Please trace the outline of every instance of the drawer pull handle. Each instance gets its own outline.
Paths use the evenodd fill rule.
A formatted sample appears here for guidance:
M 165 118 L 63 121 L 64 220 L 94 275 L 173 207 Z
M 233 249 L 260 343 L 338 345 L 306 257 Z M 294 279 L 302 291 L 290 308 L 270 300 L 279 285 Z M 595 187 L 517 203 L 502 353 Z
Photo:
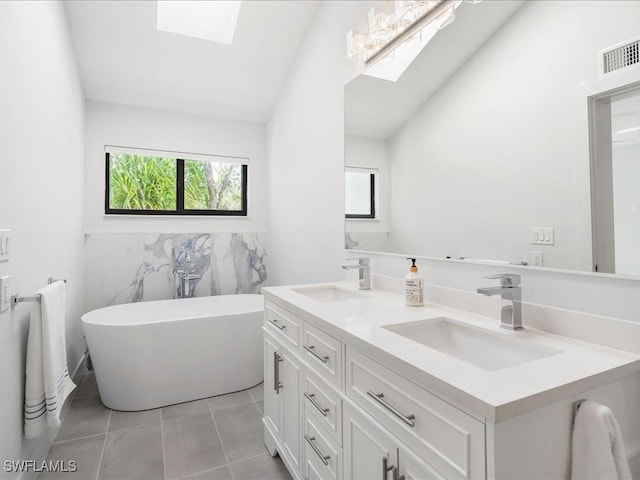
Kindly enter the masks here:
M 315 394 L 310 394 L 306 392 L 305 391 L 304 395 L 317 410 L 325 417 L 327 417 L 328 413 L 330 410 L 329 408 L 325 408 L 321 407 L 317 401 L 315 399 Z
M 324 363 L 327 363 L 329 359 L 329 356 L 322 356 L 315 352 L 315 347 L 313 346 L 304 345 L 304 349 L 310 353 L 320 361 Z
M 332 457 L 328 455 L 325 456 L 319 449 L 316 445 L 315 442 L 315 437 L 310 437 L 306 434 L 305 433 L 304 437 L 311 447 L 321 460 L 325 466 L 329 464 L 328 460 Z
M 279 390 L 284 387 L 280 381 L 280 368 L 279 363 L 283 361 L 282 357 L 281 357 L 277 351 L 274 352 L 274 389 L 277 395 L 279 392 Z
M 277 321 L 277 319 L 271 319 L 267 321 L 277 328 L 281 330 L 284 330 L 286 327 L 286 325 L 280 325 Z
M 396 467 L 392 465 L 388 467 L 388 459 L 385 455 L 382 459 L 382 480 L 387 480 L 387 475 L 389 471 L 394 471 L 393 476 L 394 480 L 395 480 L 396 474 Z
M 411 414 L 410 415 L 406 415 L 401 412 L 396 408 L 383 399 L 384 395 L 383 393 L 375 393 L 370 390 L 366 392 L 368 395 L 410 427 L 413 428 L 415 427 L 415 415 Z

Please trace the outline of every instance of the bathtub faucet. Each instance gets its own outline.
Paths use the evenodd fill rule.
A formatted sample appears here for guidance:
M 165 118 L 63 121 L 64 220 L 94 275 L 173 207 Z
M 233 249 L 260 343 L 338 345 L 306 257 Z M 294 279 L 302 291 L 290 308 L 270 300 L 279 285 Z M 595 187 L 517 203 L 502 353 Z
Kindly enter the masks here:
M 185 260 L 185 269 L 177 269 L 173 271 L 174 275 L 178 277 L 178 288 L 175 297 L 180 298 L 184 298 L 193 297 L 195 292 L 191 289 L 191 280 L 195 280 L 200 278 L 200 276 L 191 272 L 192 268 L 192 264 L 190 254 L 187 252 Z

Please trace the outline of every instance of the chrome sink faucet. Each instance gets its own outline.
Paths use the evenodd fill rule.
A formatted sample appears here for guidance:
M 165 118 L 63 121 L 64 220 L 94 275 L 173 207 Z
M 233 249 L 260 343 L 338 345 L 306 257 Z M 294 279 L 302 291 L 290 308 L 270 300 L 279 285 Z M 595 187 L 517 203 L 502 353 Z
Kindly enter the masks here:
M 512 330 L 518 330 L 523 329 L 522 322 L 521 289 L 520 284 L 521 279 L 519 274 L 496 274 L 481 277 L 483 278 L 500 280 L 500 286 L 494 287 L 478 288 L 477 293 L 487 296 L 501 295 L 502 299 L 511 300 L 513 304 L 503 306 L 501 313 L 501 328 Z
M 364 290 L 370 290 L 370 266 L 368 257 L 361 257 L 357 258 L 347 259 L 348 260 L 358 260 L 358 264 L 351 264 L 343 265 L 341 269 L 347 270 L 359 269 L 359 289 Z

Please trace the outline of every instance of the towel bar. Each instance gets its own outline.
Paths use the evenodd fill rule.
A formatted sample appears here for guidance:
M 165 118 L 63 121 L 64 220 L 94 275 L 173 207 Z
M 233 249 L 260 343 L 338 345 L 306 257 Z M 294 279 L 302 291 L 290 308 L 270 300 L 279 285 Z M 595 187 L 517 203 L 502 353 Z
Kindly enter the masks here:
M 41 302 L 41 294 L 35 294 L 37 295 L 26 297 L 21 297 L 17 295 L 11 295 L 11 303 L 12 307 L 17 305 L 18 303 L 27 302 Z M 52 277 L 47 277 L 47 284 L 51 284 L 55 282 L 60 281 L 67 283 L 67 279 L 55 279 Z
M 36 295 L 28 297 L 21 297 L 17 295 L 12 295 L 11 298 L 11 302 L 12 306 L 14 306 L 22 302 L 31 302 L 35 301 L 40 302 L 41 300 L 41 296 L 40 294 L 36 294 Z

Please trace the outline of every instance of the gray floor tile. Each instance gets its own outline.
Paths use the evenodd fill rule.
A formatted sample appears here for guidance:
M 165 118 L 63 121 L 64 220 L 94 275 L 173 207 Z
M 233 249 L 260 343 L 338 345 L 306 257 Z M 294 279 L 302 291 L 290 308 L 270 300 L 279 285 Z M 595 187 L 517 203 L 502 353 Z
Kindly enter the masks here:
M 38 477 L 39 480 L 92 480 L 97 479 L 99 470 L 105 435 L 99 435 L 97 436 L 55 444 L 50 449 L 47 460 L 53 462 L 61 461 L 64 468 L 69 469 L 71 466 L 70 462 L 75 462 L 76 469 L 75 472 L 42 472 Z
M 262 414 L 263 413 L 264 415 L 264 401 L 256 401 L 256 403 Z
M 280 457 L 272 457 L 267 453 L 264 454 L 249 458 L 230 465 L 234 478 L 238 480 L 291 480 L 291 477 Z
M 225 454 L 210 412 L 178 418 L 163 422 L 164 451 L 166 466 L 166 479 L 176 479 L 195 473 L 221 466 L 226 464 Z
M 87 372 L 77 387 L 75 397 L 78 398 L 90 396 L 99 395 L 99 392 L 94 372 Z
M 138 427 L 107 434 L 106 442 L 99 476 L 100 480 L 134 480 L 138 479 L 145 480 L 159 480 L 164 478 L 164 471 L 161 424 Z
M 225 466 L 217 468 L 189 476 L 180 480 L 233 480 L 229 466 L 225 465 Z M 238 480 L 243 480 L 241 479 L 235 479 Z
M 177 404 L 166 407 L 162 407 L 162 420 L 167 420 L 184 416 L 196 414 L 198 413 L 209 412 L 209 408 L 207 398 L 193 401 Z
M 161 410 L 159 409 L 152 410 L 132 412 L 112 411 L 111 419 L 110 419 L 108 432 L 111 432 L 123 429 L 161 422 Z
M 224 409 L 214 411 L 213 413 L 229 462 L 233 462 L 242 459 L 257 455 L 265 452 L 265 447 L 263 443 L 263 426 L 261 421 L 262 415 L 257 407 L 254 403 L 250 403 L 231 407 Z
M 253 387 L 248 390 L 252 397 L 256 402 L 265 400 L 264 399 L 264 382 Z
M 211 410 L 215 410 L 228 407 L 252 402 L 253 400 L 246 389 L 245 391 L 237 392 L 218 396 L 214 397 L 210 397 L 208 400 Z
M 70 405 L 69 410 L 55 440 L 56 442 L 66 440 L 105 433 L 107 429 L 110 414 L 110 410 L 104 407 L 97 396 L 88 396 L 90 397 L 75 398 Z

